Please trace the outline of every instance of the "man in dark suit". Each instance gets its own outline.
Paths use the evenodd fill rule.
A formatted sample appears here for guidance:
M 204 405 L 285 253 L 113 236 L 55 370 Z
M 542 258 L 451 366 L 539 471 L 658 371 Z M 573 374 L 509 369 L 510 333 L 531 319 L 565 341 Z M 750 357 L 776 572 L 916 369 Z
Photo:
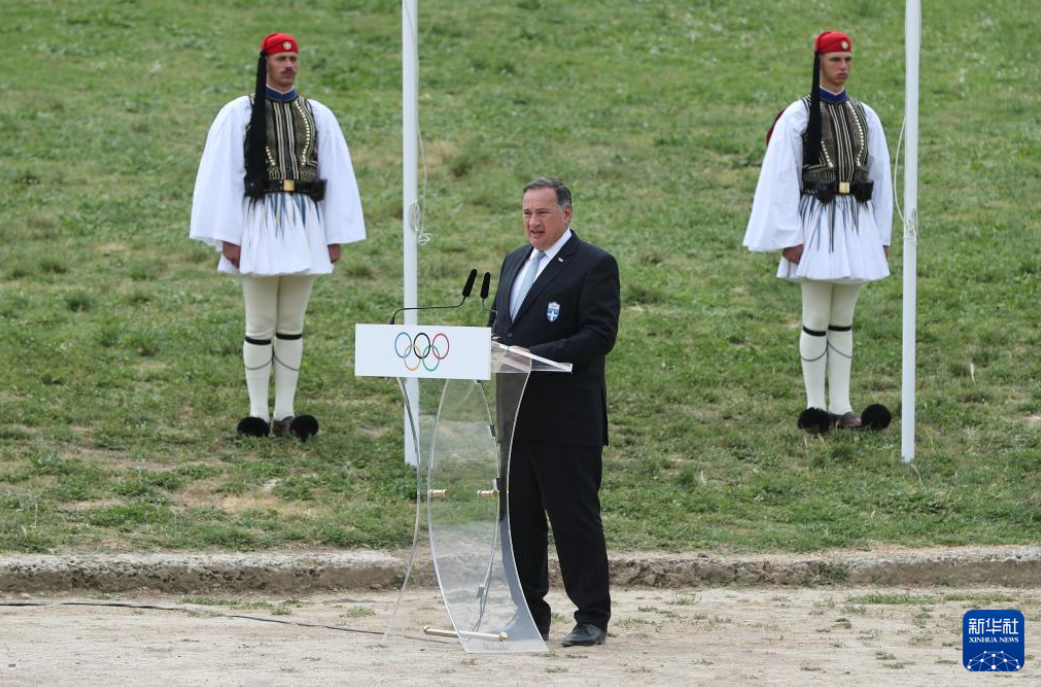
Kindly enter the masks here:
M 590 646 L 604 643 L 610 616 L 609 570 L 598 495 L 602 473 L 602 447 L 608 443 L 605 358 L 615 344 L 620 307 L 619 273 L 616 260 L 605 251 L 582 241 L 569 227 L 572 212 L 570 191 L 559 180 L 543 177 L 529 183 L 523 190 L 523 219 L 528 244 L 511 252 L 502 264 L 491 323 L 493 336 L 506 345 L 524 347 L 539 356 L 573 364 L 573 373 L 533 373 L 529 379 L 516 422 L 507 483 L 509 520 L 515 559 L 524 596 L 539 632 L 548 635 L 552 611 L 544 598 L 548 590 L 548 536 L 546 513 L 552 526 L 566 593 L 576 606 L 576 628 L 563 640 L 563 646 Z

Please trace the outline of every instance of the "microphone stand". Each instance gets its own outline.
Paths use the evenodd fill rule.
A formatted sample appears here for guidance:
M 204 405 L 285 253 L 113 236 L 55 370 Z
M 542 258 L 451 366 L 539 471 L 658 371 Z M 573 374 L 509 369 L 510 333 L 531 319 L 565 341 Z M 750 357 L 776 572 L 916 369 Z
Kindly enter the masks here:
M 413 310 L 446 309 L 453 309 L 461 307 L 471 295 L 476 278 L 478 273 L 478 269 L 472 269 L 462 290 L 462 299 L 459 304 L 455 305 L 424 306 L 405 308 L 400 308 L 393 313 L 390 323 L 393 326 L 396 322 L 396 316 L 402 312 Z

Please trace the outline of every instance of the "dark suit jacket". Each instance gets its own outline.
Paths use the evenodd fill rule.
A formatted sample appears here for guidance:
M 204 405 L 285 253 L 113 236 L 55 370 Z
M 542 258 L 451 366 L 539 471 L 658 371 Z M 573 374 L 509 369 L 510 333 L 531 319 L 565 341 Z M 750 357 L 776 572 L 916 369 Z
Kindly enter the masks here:
M 505 344 L 527 347 L 534 354 L 554 360 L 573 363 L 573 373 L 532 373 L 525 390 L 513 439 L 576 446 L 600 447 L 608 443 L 605 358 L 615 344 L 620 310 L 620 288 L 617 262 L 608 252 L 580 240 L 573 231 L 572 236 L 534 282 L 519 310 L 515 322 L 510 316 L 510 296 L 513 285 L 531 253 L 533 247 L 526 245 L 509 253 L 502 264 L 490 325 L 494 334 Z M 558 306 L 557 318 L 550 320 L 550 304 Z

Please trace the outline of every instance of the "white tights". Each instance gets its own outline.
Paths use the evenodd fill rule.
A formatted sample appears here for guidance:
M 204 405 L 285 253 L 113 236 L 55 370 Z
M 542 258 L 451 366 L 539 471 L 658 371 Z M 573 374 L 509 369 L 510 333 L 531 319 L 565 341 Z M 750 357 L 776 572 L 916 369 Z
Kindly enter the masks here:
M 268 392 L 272 363 L 275 362 L 275 401 L 274 418 L 280 420 L 294 415 L 294 402 L 303 348 L 302 338 L 304 319 L 314 277 L 285 275 L 268 277 L 241 276 L 246 316 L 246 337 L 243 347 L 243 356 L 251 416 L 269 421 Z
M 815 281 L 802 281 L 802 331 L 799 344 L 808 408 L 826 409 L 833 414 L 840 415 L 852 411 L 849 395 L 853 346 L 852 325 L 856 303 L 862 285 Z M 827 380 L 829 403 L 825 407 L 825 380 Z

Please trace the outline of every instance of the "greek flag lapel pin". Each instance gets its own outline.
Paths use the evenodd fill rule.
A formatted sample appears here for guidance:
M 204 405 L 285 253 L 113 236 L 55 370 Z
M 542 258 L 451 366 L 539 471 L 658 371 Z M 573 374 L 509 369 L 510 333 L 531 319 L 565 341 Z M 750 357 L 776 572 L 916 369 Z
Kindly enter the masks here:
M 546 315 L 549 322 L 553 322 L 557 320 L 559 316 L 560 311 L 560 307 L 559 303 L 555 302 L 550 302 L 548 305 Z

